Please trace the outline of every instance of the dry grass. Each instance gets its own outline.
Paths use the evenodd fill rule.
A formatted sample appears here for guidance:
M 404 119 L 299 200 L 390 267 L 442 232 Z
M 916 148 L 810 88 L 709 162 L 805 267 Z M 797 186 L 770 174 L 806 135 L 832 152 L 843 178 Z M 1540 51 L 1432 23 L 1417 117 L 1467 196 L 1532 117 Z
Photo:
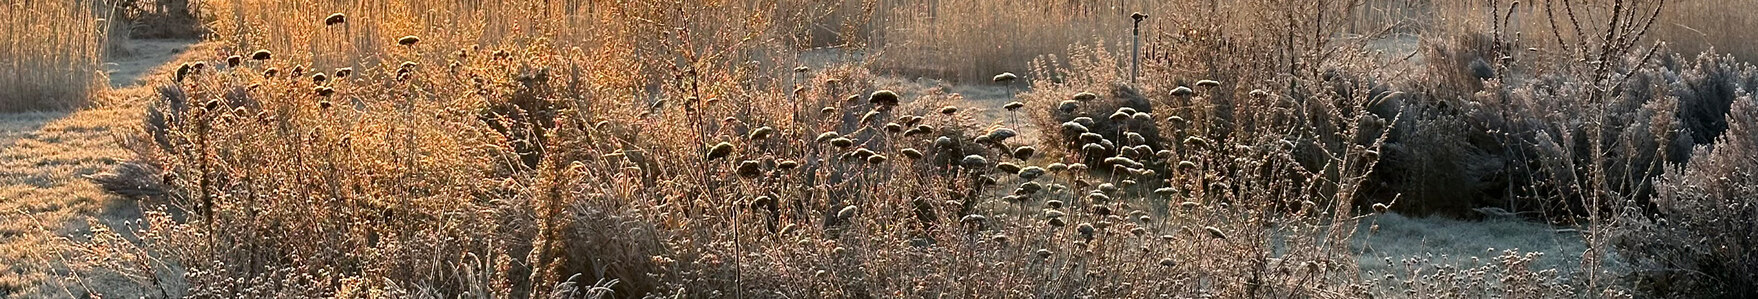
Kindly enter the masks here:
M 30 212 L 6 219 L 5 261 L 66 261 L 16 264 L 8 288 L 44 296 L 108 293 L 160 297 L 1107 297 L 1615 297 L 1648 290 L 1606 268 L 1612 235 L 1638 221 L 1650 196 L 1689 198 L 1677 185 L 1653 186 L 1689 127 L 1712 123 L 1724 94 L 1658 87 L 1732 81 L 1645 55 L 1644 32 L 1617 31 L 1608 39 L 1578 35 L 1609 19 L 1610 0 L 1579 5 L 1588 27 L 1549 34 L 1564 41 L 1526 52 L 1538 34 L 1513 34 L 1466 0 L 1416 4 L 1298 1 L 1140 2 L 1114 7 L 1039 1 L 772 1 L 582 2 L 372 0 L 206 2 L 215 46 L 192 52 L 142 93 L 145 104 L 105 106 L 53 122 L 54 114 L 29 114 L 4 151 L 12 187 L 0 187 L 5 202 Z M 1509 249 L 1477 261 L 1411 255 L 1402 246 L 1367 253 L 1357 244 L 1420 228 L 1383 212 L 1461 210 L 1484 205 L 1552 212 L 1543 218 L 1582 228 L 1578 264 Z M 59 224 L 100 210 L 96 186 L 73 178 L 126 157 L 113 171 L 95 176 L 111 192 L 140 202 L 138 222 L 94 226 L 61 240 Z M 923 75 L 967 82 L 1005 71 L 1025 75 L 990 102 L 971 102 L 948 89 L 901 84 L 894 74 Z M 1453 191 L 1490 189 L 1466 180 L 1498 175 L 1522 188 L 1506 197 L 1538 204 L 1485 204 Z M 1141 77 L 1132 84 L 1125 30 L 1132 11 L 1147 12 Z M 1380 53 L 1374 44 L 1395 32 L 1421 35 L 1420 53 Z M 76 273 L 67 290 L 34 282 Z M 132 123 L 121 140 L 103 137 L 119 123 Z M 1498 158 L 1500 169 L 1458 167 Z M 1729 171 L 1691 164 L 1692 176 Z M 805 46 L 843 46 L 831 55 Z M 1637 12 L 1613 24 L 1643 23 Z M 1675 85 L 1666 73 L 1688 74 Z
M 77 1 L 25 1 L 6 4 L 0 11 L 0 69 L 8 70 L 0 75 L 0 111 L 25 111 L 75 107 L 84 103 L 87 98 L 105 86 L 104 76 L 99 72 L 107 35 L 104 30 L 107 25 L 94 16 L 93 9 Z

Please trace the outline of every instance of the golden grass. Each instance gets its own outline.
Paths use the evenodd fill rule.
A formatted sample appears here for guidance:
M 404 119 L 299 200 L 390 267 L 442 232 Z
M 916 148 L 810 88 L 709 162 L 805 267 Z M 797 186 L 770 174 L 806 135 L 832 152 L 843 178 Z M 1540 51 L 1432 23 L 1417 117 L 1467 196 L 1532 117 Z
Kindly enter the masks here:
M 38 110 L 73 107 L 83 104 L 88 97 L 105 86 L 104 76 L 99 73 L 106 41 L 105 24 L 87 7 L 76 1 L 15 1 L 4 5 L 0 12 L 0 69 L 7 70 L 0 74 L 0 111 Z
M 11 288 L 51 296 L 58 290 L 32 284 L 69 273 L 115 278 L 122 284 L 69 283 L 67 295 L 116 291 L 175 297 L 515 297 L 676 295 L 686 297 L 1139 297 L 1178 296 L 1339 298 L 1441 292 L 1521 297 L 1618 294 L 1607 278 L 1568 279 L 1532 267 L 1537 258 L 1512 251 L 1469 271 L 1424 276 L 1359 265 L 1351 242 L 1378 229 L 1359 223 L 1411 199 L 1380 193 L 1379 159 L 1405 112 L 1452 113 L 1391 106 L 1392 87 L 1434 92 L 1395 98 L 1450 103 L 1472 94 L 1501 95 L 1481 79 L 1455 82 L 1472 53 L 1473 2 L 1445 1 L 1427 6 L 1381 2 L 1213 1 L 1132 2 L 1118 7 L 1035 1 L 548 1 L 296 0 L 208 2 L 216 47 L 189 54 L 185 71 L 159 73 L 149 103 L 81 111 L 56 121 L 54 114 L 25 114 L 0 157 L 8 168 L 0 193 L 0 207 L 28 211 L 0 222 L 11 234 L 0 254 L 23 277 L 0 277 Z M 129 178 L 168 187 L 140 195 L 143 213 L 132 226 L 77 232 L 62 250 L 45 250 L 62 232 L 54 227 L 101 207 L 95 185 L 72 178 L 123 159 L 150 172 Z M 1428 68 L 1374 54 L 1366 43 L 1384 33 L 1420 33 L 1465 52 Z M 891 75 L 923 75 L 958 81 L 983 80 L 1003 71 L 1025 75 L 991 104 Z M 1141 83 L 1128 83 L 1127 15 L 1148 13 Z M 1566 79 L 1585 80 L 1583 64 L 1550 58 Z M 1078 165 L 1037 178 L 1018 177 L 1019 168 L 1056 166 Z M 1530 103 L 1561 98 L 1524 89 L 1511 88 Z M 897 90 L 899 103 L 869 101 L 878 90 Z M 803 46 L 846 45 L 835 59 Z M 1096 95 L 1066 111 L 1059 104 L 1083 91 Z M 1059 131 L 1090 117 L 1089 136 Z M 1000 103 L 1018 100 L 1027 106 L 1010 113 Z M 273 52 L 272 59 L 243 60 L 259 50 Z M 1547 107 L 1581 108 L 1601 103 L 1570 103 Z M 1596 230 L 1588 248 L 1605 249 Z M 1030 145 L 1031 158 L 1010 154 Z M 1547 118 L 1533 123 L 1578 124 Z

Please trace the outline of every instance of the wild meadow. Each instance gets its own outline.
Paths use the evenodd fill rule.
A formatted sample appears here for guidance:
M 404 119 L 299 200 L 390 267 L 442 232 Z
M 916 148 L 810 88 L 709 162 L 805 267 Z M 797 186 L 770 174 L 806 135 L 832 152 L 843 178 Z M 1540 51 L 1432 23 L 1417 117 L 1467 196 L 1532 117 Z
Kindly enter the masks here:
M 1162 298 L 1653 298 L 1758 297 L 1758 124 L 1758 71 L 1737 28 L 1751 17 L 1724 13 L 1758 4 L 1651 0 L 1503 1 L 1351 1 L 685 0 L 635 1 L 230 0 L 226 1 L 28 1 L 0 11 L 0 66 L 26 71 L 0 75 L 0 110 L 113 109 L 130 111 L 110 146 L 127 154 L 82 177 L 128 213 L 95 214 L 70 233 L 46 227 L 29 212 L 1 211 L 0 240 L 51 231 L 54 246 L 11 249 L 54 253 L 40 284 L 0 276 L 0 296 L 200 298 Z M 1468 243 L 1489 250 L 1470 256 L 1425 255 L 1361 245 L 1368 239 L 1405 240 L 1408 234 L 1494 234 L 1413 229 L 1419 217 L 1488 223 L 1580 250 L 1543 252 Z M 201 38 L 127 91 L 110 91 L 99 81 L 112 36 Z

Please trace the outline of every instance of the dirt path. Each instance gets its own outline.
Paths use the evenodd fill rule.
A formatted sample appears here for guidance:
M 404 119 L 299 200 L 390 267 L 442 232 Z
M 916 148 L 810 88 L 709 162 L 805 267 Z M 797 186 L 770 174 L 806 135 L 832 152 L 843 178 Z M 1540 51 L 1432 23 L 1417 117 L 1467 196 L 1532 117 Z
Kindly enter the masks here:
M 139 103 L 138 97 L 152 95 L 151 89 L 138 84 L 145 75 L 154 73 L 183 53 L 193 41 L 128 41 L 124 56 L 106 64 L 110 69 L 112 91 L 106 92 L 92 107 L 71 111 L 15 113 L 0 113 L 0 298 L 79 297 L 85 288 L 104 289 L 108 288 L 69 281 L 63 237 L 79 238 L 87 229 L 84 220 L 94 216 L 104 219 L 116 219 L 115 215 L 104 215 L 107 205 L 120 203 L 82 176 L 103 171 L 129 155 L 117 142 L 128 127 L 139 122 L 142 110 L 132 103 Z

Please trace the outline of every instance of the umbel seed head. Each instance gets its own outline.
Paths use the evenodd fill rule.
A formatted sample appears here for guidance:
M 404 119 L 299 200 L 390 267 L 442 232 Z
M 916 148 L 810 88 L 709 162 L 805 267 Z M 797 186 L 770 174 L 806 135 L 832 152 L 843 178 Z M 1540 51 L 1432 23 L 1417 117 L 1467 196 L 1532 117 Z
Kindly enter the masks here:
M 1083 102 L 1089 101 L 1097 99 L 1097 95 L 1093 93 L 1089 92 L 1081 92 L 1076 94 L 1072 98 L 1073 100 Z
M 265 49 L 263 50 L 257 50 L 251 54 L 251 60 L 268 60 L 272 58 L 272 53 Z
M 956 106 L 949 106 L 951 105 L 940 108 L 940 113 L 948 115 L 956 114 L 959 110 L 960 109 Z
M 1016 101 L 1014 102 L 1010 102 L 1003 106 L 1003 108 L 1009 111 L 1016 111 L 1021 108 L 1022 108 L 1026 105 L 1025 104 L 1021 102 Z
M 1180 87 L 1175 88 L 1171 91 L 1171 95 L 1181 97 L 1185 97 L 1194 94 L 1194 91 L 1187 87 L 1183 86 L 1178 86 Z
M 708 156 L 708 160 L 712 160 L 725 157 L 729 155 L 733 152 L 733 145 L 727 142 L 722 142 L 713 146 L 709 149 Z
M 235 67 L 242 63 L 242 56 L 235 55 L 227 57 L 226 61 L 228 67 Z
M 342 13 L 333 13 L 324 19 L 324 24 L 327 26 L 335 25 L 345 23 L 346 19 L 345 15 Z
M 869 101 L 870 103 L 882 106 L 894 106 L 900 104 L 900 98 L 898 94 L 889 90 L 880 90 L 872 93 L 869 97 Z
M 999 83 L 1009 83 L 1019 78 L 1015 74 L 1008 72 L 1004 72 L 993 77 L 992 81 Z
M 420 42 L 420 38 L 418 36 L 411 35 L 405 36 L 397 39 L 397 44 L 404 46 L 412 46 Z
M 858 211 L 858 206 L 853 205 L 849 205 L 841 209 L 837 214 L 838 218 L 845 219 L 849 219 L 853 217 Z
M 335 70 L 335 75 L 338 79 L 347 77 L 348 76 L 353 72 L 352 68 L 348 68 L 344 67 L 346 68 L 339 68 Z
M 1216 87 L 1221 85 L 1220 81 L 1210 80 L 1200 80 L 1195 83 L 1197 87 Z

